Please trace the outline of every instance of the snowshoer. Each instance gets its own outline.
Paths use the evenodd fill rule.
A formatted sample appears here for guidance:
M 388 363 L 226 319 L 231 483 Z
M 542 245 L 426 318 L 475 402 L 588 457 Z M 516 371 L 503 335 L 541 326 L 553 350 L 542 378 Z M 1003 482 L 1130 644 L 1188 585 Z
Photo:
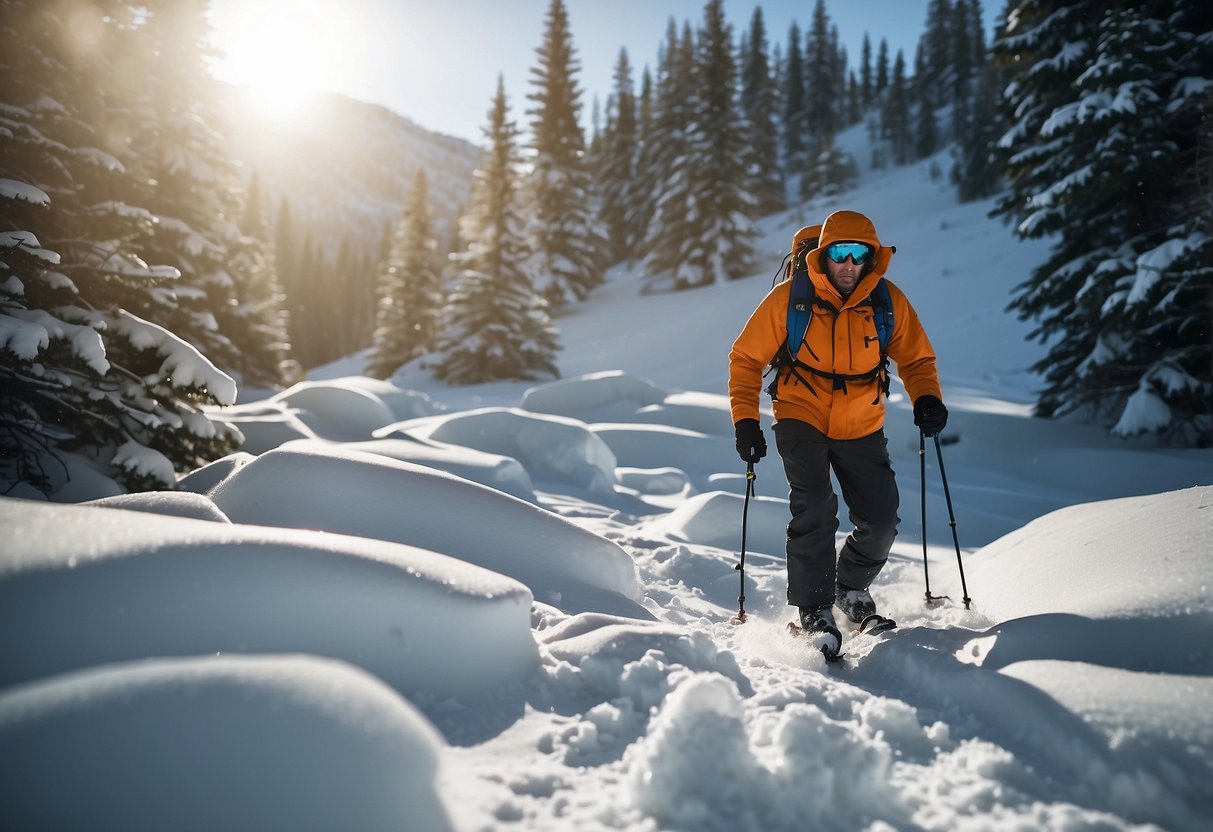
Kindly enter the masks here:
M 835 603 L 851 622 L 860 623 L 877 608 L 868 588 L 884 566 L 897 531 L 899 495 L 883 429 L 888 381 L 886 361 L 874 320 L 878 312 L 871 296 L 879 283 L 885 285 L 893 323 L 886 348 L 913 403 L 914 422 L 927 437 L 941 432 L 947 423 L 933 348 L 905 293 L 885 278 L 895 249 L 882 245 L 869 218 L 854 211 L 838 211 L 826 218 L 815 247 L 803 258 L 815 297 L 803 342 L 790 348 L 796 361 L 775 361 L 773 386 L 774 434 L 790 488 L 791 520 L 787 528 L 788 603 L 798 608 L 800 625 L 806 632 L 827 633 L 837 643 L 822 645 L 827 657 L 838 652 L 841 640 L 832 611 Z M 729 356 L 729 394 L 739 456 L 748 463 L 762 459 L 768 450 L 758 417 L 764 370 L 779 354 L 787 337 L 792 279 L 775 286 L 758 306 L 735 341 Z M 854 529 L 835 553 L 838 504 L 831 482 L 831 468 L 837 477 Z M 796 242 L 812 236 L 813 226 L 799 230 L 793 242 L 793 269 L 798 261 Z

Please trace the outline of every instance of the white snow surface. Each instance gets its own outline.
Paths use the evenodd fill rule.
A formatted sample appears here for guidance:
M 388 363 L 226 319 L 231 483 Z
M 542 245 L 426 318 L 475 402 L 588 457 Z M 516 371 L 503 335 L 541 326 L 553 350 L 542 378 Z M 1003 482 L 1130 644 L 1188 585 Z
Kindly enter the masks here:
M 72 482 L 79 506 L 0 497 L 0 828 L 164 829 L 747 830 L 1205 830 L 1213 813 L 1213 557 L 1213 451 L 1157 449 L 1141 439 L 1113 440 L 1094 427 L 1030 417 L 1041 345 L 1025 340 L 1031 325 L 1005 314 L 1009 293 L 1045 255 L 1047 241 L 1018 244 L 982 203 L 959 206 L 931 163 L 872 172 L 862 128 L 839 138 L 860 164 L 861 184 L 845 201 L 817 202 L 759 223 L 761 270 L 749 278 L 678 294 L 642 295 L 643 275 L 620 267 L 592 297 L 561 317 L 561 382 L 450 388 L 412 369 L 386 382 L 359 377 L 364 354 L 312 371 L 310 380 L 273 398 L 207 412 L 237 424 L 247 439 L 241 451 L 184 476 L 175 495 L 119 495 L 94 477 Z M 899 629 L 881 637 L 846 634 L 844 663 L 829 666 L 811 643 L 788 636 L 783 551 L 787 488 L 763 411 L 772 455 L 758 464 L 745 527 L 745 625 L 728 624 L 738 607 L 745 477 L 733 447 L 725 385 L 729 345 L 761 297 L 795 230 L 841 207 L 867 211 L 884 241 L 898 245 L 890 275 L 910 296 L 936 347 L 950 419 L 941 444 L 966 579 L 962 585 L 934 443 L 925 452 L 926 531 L 922 528 L 919 441 L 902 388 L 895 382 L 886 431 L 901 494 L 901 533 L 872 593 Z M 932 592 L 948 599 L 925 606 L 924 554 Z

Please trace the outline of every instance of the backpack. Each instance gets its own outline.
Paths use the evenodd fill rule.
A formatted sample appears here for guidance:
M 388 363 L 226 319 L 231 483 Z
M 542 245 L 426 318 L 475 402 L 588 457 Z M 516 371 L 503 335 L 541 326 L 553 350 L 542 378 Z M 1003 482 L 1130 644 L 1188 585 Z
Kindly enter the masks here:
M 894 330 L 894 318 L 891 297 L 886 280 L 882 277 L 869 295 L 861 304 L 871 305 L 881 359 L 871 371 L 857 374 L 830 373 L 800 362 L 795 356 L 804 340 L 815 305 L 836 316 L 839 310 L 816 296 L 815 288 L 809 276 L 806 259 L 808 252 L 817 246 L 817 239 L 795 239 L 787 271 L 791 272 L 791 284 L 787 314 L 785 340 L 770 363 L 769 372 L 774 372 L 774 376 L 766 391 L 776 401 L 781 373 L 785 382 L 794 379 L 812 391 L 812 387 L 800 373 L 806 371 L 832 381 L 834 390 L 847 391 L 847 382 L 878 380 L 878 391 L 874 404 L 879 402 L 881 394 L 889 396 L 888 356 L 887 349 Z

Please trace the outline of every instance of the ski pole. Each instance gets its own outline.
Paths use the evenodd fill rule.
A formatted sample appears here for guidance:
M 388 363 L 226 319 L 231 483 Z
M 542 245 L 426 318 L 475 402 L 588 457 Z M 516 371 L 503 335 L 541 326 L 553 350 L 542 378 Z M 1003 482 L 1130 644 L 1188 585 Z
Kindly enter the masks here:
M 947 596 L 935 596 L 930 591 L 926 528 L 926 475 L 925 452 L 925 434 L 920 432 L 920 444 L 919 448 L 920 466 L 921 529 L 925 587 L 925 600 L 928 605 L 935 601 L 943 600 Z
M 755 472 L 754 474 L 754 462 L 748 462 L 747 466 L 746 479 L 746 491 L 743 503 L 743 513 L 740 556 L 740 561 L 734 568 L 740 572 L 739 601 L 739 612 L 730 620 L 730 624 L 740 624 L 746 622 L 747 616 L 744 607 L 745 597 L 744 574 L 748 518 L 748 509 L 750 498 L 754 491 Z
M 948 512 L 962 586 L 964 608 L 970 609 L 971 599 L 968 594 L 958 538 L 955 518 L 944 466 L 939 435 L 934 434 L 934 440 Z

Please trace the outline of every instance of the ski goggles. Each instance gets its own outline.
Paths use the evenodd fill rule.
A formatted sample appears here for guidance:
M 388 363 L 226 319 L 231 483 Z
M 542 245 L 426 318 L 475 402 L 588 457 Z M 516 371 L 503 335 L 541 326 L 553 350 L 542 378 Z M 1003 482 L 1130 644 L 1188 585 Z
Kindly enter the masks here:
M 825 248 L 825 256 L 835 263 L 844 263 L 849 255 L 852 259 L 855 265 L 863 265 L 873 253 L 873 248 L 868 244 L 857 242 L 835 242 Z

